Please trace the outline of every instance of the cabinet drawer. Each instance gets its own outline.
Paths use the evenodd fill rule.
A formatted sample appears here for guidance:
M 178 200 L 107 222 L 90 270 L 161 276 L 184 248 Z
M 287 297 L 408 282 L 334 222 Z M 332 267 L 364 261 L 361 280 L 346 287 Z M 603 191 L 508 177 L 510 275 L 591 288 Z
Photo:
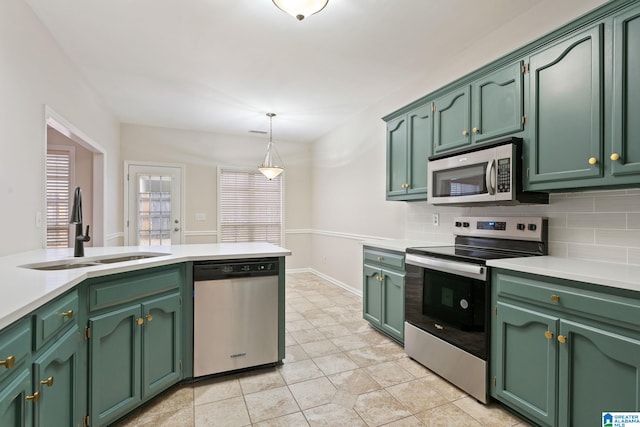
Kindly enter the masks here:
M 174 290 L 179 289 L 184 281 L 182 271 L 183 267 L 171 267 L 173 268 L 167 269 L 128 274 L 124 274 L 118 277 L 92 283 L 89 287 L 89 309 L 92 311 L 101 309 L 132 301 L 152 295 Z
M 28 359 L 31 351 L 31 328 L 29 319 L 23 319 L 5 330 L 0 335 L 0 364 L 0 381 L 1 381 L 24 366 Z
M 37 350 L 45 343 L 68 326 L 76 323 L 78 308 L 78 295 L 76 290 L 46 305 L 34 313 L 34 328 L 35 332 L 34 343 L 34 349 Z
M 387 267 L 404 271 L 405 267 L 405 257 L 403 253 L 394 252 L 365 248 L 364 251 L 364 263 Z
M 614 295 L 607 294 L 579 288 L 580 283 L 576 283 L 576 288 L 557 283 L 551 279 L 544 281 L 506 274 L 498 273 L 496 282 L 498 299 L 506 298 L 533 303 L 540 306 L 554 309 L 566 313 L 574 313 L 584 317 L 611 322 L 622 322 L 640 328 L 640 300 Z

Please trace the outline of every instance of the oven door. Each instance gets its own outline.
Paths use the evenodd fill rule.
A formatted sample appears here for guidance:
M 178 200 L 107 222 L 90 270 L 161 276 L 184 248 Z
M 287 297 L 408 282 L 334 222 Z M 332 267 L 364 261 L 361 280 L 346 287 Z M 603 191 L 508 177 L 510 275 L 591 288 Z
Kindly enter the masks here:
M 407 254 L 405 284 L 405 319 L 410 324 L 484 360 L 487 358 L 487 337 L 489 289 L 487 285 L 487 268 L 483 265 L 453 261 L 413 254 Z

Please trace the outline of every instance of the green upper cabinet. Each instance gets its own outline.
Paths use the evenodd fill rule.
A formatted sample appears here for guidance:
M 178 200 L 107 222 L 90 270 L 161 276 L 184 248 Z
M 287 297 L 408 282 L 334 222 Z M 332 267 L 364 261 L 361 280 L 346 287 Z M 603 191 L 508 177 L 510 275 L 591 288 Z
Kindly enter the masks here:
M 387 200 L 425 200 L 427 196 L 427 159 L 431 155 L 432 133 L 432 122 L 431 103 L 427 103 L 412 110 L 406 114 L 389 121 L 387 125 Z
M 519 61 L 502 68 L 448 93 L 434 100 L 434 153 L 441 153 L 473 144 L 483 142 L 503 136 L 518 134 L 524 129 L 523 118 L 523 62 Z
M 611 172 L 615 177 L 616 182 L 627 181 L 638 183 L 640 171 L 640 28 L 640 5 L 613 17 L 614 41 L 613 54 L 614 58 L 613 69 L 613 106 L 611 152 L 607 153 L 611 162 Z
M 471 134 L 473 143 L 479 143 L 503 136 L 516 134 L 524 130 L 523 72 L 523 61 L 518 61 L 474 82 L 472 86 L 472 111 Z
M 603 91 L 604 87 L 603 68 L 603 25 L 599 24 L 588 29 L 560 40 L 549 47 L 530 56 L 530 95 L 529 102 L 530 134 L 528 176 L 529 189 L 534 190 L 564 188 L 581 185 L 570 180 L 602 177 L 603 133 Z
M 465 86 L 444 95 L 434 100 L 434 154 L 441 153 L 453 149 L 462 147 L 471 144 L 470 129 L 469 130 L 470 118 L 470 86 Z

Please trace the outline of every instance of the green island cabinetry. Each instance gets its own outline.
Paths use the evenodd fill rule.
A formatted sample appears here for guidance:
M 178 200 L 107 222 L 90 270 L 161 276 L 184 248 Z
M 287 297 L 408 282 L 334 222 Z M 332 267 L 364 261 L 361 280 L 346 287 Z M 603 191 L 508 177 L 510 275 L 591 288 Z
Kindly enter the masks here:
M 88 380 L 90 425 L 104 425 L 121 417 L 145 401 L 182 379 L 182 360 L 183 356 L 182 335 L 182 302 L 185 279 L 185 268 L 183 264 L 91 279 L 86 286 L 88 309 L 88 327 L 86 333 L 89 347 Z
M 404 344 L 404 296 L 405 260 L 404 253 L 369 247 L 364 247 L 363 254 L 363 316 L 371 325 L 399 342 Z
M 433 104 L 434 114 L 434 153 L 436 154 L 497 138 L 501 136 L 517 134 L 524 129 L 523 99 L 524 94 L 523 77 L 524 70 L 522 61 L 518 61 L 477 79 L 468 84 L 453 90 L 435 99 Z
M 78 293 L 74 290 L 47 304 L 5 330 L 0 337 L 0 426 L 62 426 L 83 425 L 83 394 L 80 390 L 81 385 L 80 372 L 82 348 L 78 323 Z
M 431 103 L 419 106 L 408 112 L 387 122 L 387 187 L 386 194 L 387 200 L 425 200 L 427 196 L 427 159 L 431 155 L 432 137 L 432 120 Z
M 578 282 L 494 269 L 492 285 L 491 395 L 538 424 L 546 426 L 578 426 L 601 425 L 602 411 L 636 412 L 640 410 L 640 298 L 636 293 Z

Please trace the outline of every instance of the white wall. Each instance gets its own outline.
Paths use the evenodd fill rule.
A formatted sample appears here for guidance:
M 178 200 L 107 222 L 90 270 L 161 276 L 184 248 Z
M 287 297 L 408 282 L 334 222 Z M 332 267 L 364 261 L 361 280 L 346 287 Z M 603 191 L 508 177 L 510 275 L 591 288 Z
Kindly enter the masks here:
M 44 228 L 35 228 L 35 217 L 37 212 L 44 214 L 44 185 L 45 135 L 46 131 L 44 108 L 45 104 L 107 150 L 107 177 L 106 189 L 105 236 L 121 230 L 121 216 L 122 204 L 120 194 L 119 123 L 90 88 L 25 2 L 21 0 L 3 0 L 0 4 L 0 95 L 0 127 L 2 134 L 0 145 L 0 195 L 3 201 L 3 208 L 0 213 L 0 222 L 4 228 L 0 242 L 0 255 L 35 249 L 43 247 Z
M 232 166 L 244 168 L 257 168 L 265 154 L 268 138 L 248 136 L 244 137 L 127 124 L 121 126 L 122 160 L 180 164 L 185 165 L 185 237 L 186 243 L 215 243 L 217 239 L 216 232 L 217 226 L 216 191 L 218 166 Z M 293 252 L 293 256 L 287 259 L 287 269 L 306 268 L 309 262 L 310 197 L 309 193 L 310 181 L 310 145 L 273 140 L 285 166 L 285 246 Z M 204 213 L 207 221 L 195 221 L 195 213 Z
M 448 243 L 453 241 L 451 229 L 444 225 L 438 229 L 430 229 L 431 207 L 425 203 L 385 202 L 385 125 L 381 117 L 530 42 L 602 4 L 604 0 L 547 0 L 539 4 L 523 15 L 497 29 L 485 38 L 469 41 L 468 47 L 462 53 L 443 58 L 433 58 L 433 67 L 424 71 L 423 80 L 411 82 L 395 94 L 383 94 L 380 101 L 314 143 L 311 200 L 312 209 L 311 268 L 360 293 L 362 285 L 361 263 L 362 259 L 360 240 L 372 236 L 386 238 L 426 238 L 433 242 Z M 634 231 L 625 239 L 625 233 L 600 228 L 605 220 L 603 216 L 572 216 L 572 212 L 585 212 L 580 195 L 559 195 L 553 197 L 551 206 L 531 211 L 552 216 L 553 253 L 575 257 L 602 252 L 610 254 L 606 259 L 618 262 L 638 261 L 637 243 L 640 238 Z M 627 197 L 638 199 L 638 191 L 618 194 L 616 201 L 618 217 L 615 224 L 621 225 L 624 217 L 632 226 L 638 229 L 637 204 L 629 205 L 619 201 Z M 444 224 L 460 210 L 455 208 L 437 208 Z M 611 242 L 619 237 L 624 250 L 616 250 L 614 256 L 605 246 L 594 251 L 593 245 L 620 246 Z M 500 209 L 502 215 L 528 213 L 529 208 Z M 570 227 L 580 241 L 570 242 L 573 233 L 566 233 Z M 593 202 L 602 196 L 585 196 Z

